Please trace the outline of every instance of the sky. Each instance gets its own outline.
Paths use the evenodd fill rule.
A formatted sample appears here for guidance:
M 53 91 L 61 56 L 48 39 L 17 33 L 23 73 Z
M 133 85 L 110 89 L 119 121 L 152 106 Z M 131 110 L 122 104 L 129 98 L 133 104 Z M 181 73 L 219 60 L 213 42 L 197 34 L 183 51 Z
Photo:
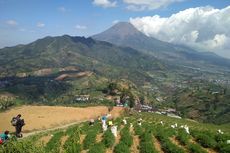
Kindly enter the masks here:
M 73 36 L 84 36 L 88 37 L 103 31 L 120 21 L 125 21 L 130 22 L 139 30 L 148 36 L 172 43 L 186 45 L 201 51 L 210 51 L 225 57 L 230 58 L 230 0 L 0 0 L 0 48 L 22 44 L 26 44 L 47 36 L 58 36 L 66 34 Z

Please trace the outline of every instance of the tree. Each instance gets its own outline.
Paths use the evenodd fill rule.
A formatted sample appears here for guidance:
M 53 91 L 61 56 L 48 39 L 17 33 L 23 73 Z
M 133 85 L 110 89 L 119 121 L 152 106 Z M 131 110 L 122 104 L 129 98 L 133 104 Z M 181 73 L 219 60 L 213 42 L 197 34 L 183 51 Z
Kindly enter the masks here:
M 0 97 L 0 109 L 4 110 L 11 106 L 13 106 L 15 103 L 13 98 L 9 97 Z

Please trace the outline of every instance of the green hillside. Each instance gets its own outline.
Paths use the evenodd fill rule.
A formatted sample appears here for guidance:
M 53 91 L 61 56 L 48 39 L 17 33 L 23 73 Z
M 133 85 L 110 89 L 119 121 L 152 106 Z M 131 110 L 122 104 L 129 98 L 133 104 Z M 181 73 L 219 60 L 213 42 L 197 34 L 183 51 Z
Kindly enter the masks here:
M 112 119 L 114 124 L 118 127 L 117 138 L 113 135 L 109 127 L 107 131 L 103 132 L 102 130 L 100 121 L 96 121 L 94 125 L 90 126 L 87 122 L 72 126 L 66 129 L 61 129 L 53 131 L 45 132 L 17 141 L 12 139 L 0 148 L 0 152 L 5 152 L 12 153 L 16 152 L 21 153 L 27 152 L 31 153 L 56 152 L 54 153 L 62 152 L 71 153 L 90 152 L 98 152 L 103 153 L 107 152 L 122 153 L 140 152 L 141 153 L 159 153 L 163 152 L 170 153 L 184 153 L 188 152 L 197 153 L 206 153 L 210 152 L 215 153 L 228 153 L 230 150 L 229 145 L 227 141 L 230 137 L 230 132 L 228 126 L 218 126 L 210 124 L 204 124 L 192 121 L 181 119 L 176 119 L 152 113 L 134 113 L 133 111 L 132 115 L 125 115 L 115 119 Z M 188 126 L 188 134 L 182 126 Z M 123 119 L 127 119 L 127 124 L 123 124 Z M 218 133 L 217 130 L 221 130 L 223 134 Z M 137 121 L 141 119 L 141 126 Z M 177 123 L 177 127 L 171 127 Z
M 173 64 L 166 60 L 163 61 L 153 56 L 128 47 L 121 47 L 105 42 L 95 40 L 91 38 L 64 36 L 55 37 L 45 37 L 27 45 L 22 45 L 0 49 L 0 109 L 4 110 L 11 106 L 23 104 L 30 104 L 65 105 L 78 106 L 106 104 L 111 105 L 116 99 L 120 99 L 125 102 L 121 97 L 131 97 L 128 103 L 133 106 L 140 103 L 151 105 L 155 108 L 163 108 L 168 107 L 177 108 L 178 114 L 199 120 L 217 123 L 227 123 L 230 121 L 228 117 L 228 105 L 228 94 L 221 95 L 220 102 L 215 105 L 216 110 L 212 110 L 212 106 L 205 109 L 200 109 L 213 102 L 213 96 L 206 94 L 205 90 L 201 92 L 195 88 L 190 88 L 197 85 L 201 87 L 201 89 L 206 88 L 207 84 L 211 86 L 216 85 L 225 88 L 228 84 L 229 72 L 218 70 L 206 69 L 183 65 Z M 191 99 L 186 99 L 184 95 L 189 94 L 190 90 L 195 90 L 200 94 L 193 94 Z M 89 97 L 87 102 L 76 100 L 84 96 Z M 114 83 L 116 84 L 115 92 L 111 92 L 110 85 Z M 195 117 L 188 112 L 199 110 Z M 220 118 L 222 120 L 215 121 Z

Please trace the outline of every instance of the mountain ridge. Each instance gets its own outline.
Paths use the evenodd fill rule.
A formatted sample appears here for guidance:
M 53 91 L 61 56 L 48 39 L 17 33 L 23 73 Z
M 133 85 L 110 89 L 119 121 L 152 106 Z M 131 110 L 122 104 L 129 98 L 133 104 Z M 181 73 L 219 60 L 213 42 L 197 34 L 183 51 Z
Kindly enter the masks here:
M 121 22 L 114 25 L 108 29 L 103 32 L 100 33 L 92 36 L 92 38 L 97 39 L 95 40 L 105 41 L 121 46 L 126 46 L 131 47 L 140 51 L 151 54 L 158 58 L 159 59 L 174 62 L 174 63 L 179 61 L 189 65 L 189 61 L 194 62 L 199 62 L 197 66 L 205 64 L 204 66 L 215 65 L 226 68 L 230 67 L 230 59 L 228 59 L 221 57 L 214 53 L 204 52 L 199 52 L 186 46 L 177 45 L 162 41 L 155 38 L 146 36 L 146 35 L 139 31 L 130 23 L 125 22 Z M 124 30 L 118 30 L 121 29 L 132 29 L 129 32 L 124 35 L 122 32 Z

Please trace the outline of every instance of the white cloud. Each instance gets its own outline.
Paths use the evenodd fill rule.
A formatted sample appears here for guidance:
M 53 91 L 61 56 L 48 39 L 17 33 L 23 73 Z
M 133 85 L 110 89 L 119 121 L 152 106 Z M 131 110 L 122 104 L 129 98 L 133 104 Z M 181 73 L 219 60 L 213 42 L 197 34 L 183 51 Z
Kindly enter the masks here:
M 222 9 L 216 9 L 209 6 L 204 7 L 190 8 L 172 15 L 170 17 L 164 18 L 157 15 L 135 18 L 131 18 L 130 21 L 135 27 L 147 35 L 147 36 L 154 37 L 161 40 L 177 44 L 181 44 L 189 46 L 202 51 L 212 51 L 223 56 L 226 54 L 230 55 L 230 23 L 230 6 Z
M 99 6 L 106 8 L 111 7 L 116 7 L 117 2 L 116 1 L 106 0 L 93 0 L 93 4 Z
M 87 29 L 87 27 L 82 25 L 76 25 L 75 28 L 79 30 L 83 30 Z
M 15 26 L 19 24 L 14 20 L 7 20 L 6 23 L 7 24 L 11 26 Z
M 114 20 L 112 23 L 112 24 L 116 24 L 121 21 L 118 20 Z
M 57 10 L 62 13 L 65 13 L 70 11 L 72 10 L 68 9 L 63 6 L 59 7 L 58 6 Z
M 185 0 L 123 0 L 124 3 L 128 4 L 127 8 L 128 10 L 137 11 L 152 10 L 164 7 L 166 7 L 171 4 L 177 2 L 181 2 Z
M 64 7 L 62 6 L 58 8 L 58 11 L 62 12 L 63 13 L 64 13 L 68 10 Z
M 41 22 L 38 22 L 36 26 L 40 28 L 46 27 L 45 26 L 45 24 Z

